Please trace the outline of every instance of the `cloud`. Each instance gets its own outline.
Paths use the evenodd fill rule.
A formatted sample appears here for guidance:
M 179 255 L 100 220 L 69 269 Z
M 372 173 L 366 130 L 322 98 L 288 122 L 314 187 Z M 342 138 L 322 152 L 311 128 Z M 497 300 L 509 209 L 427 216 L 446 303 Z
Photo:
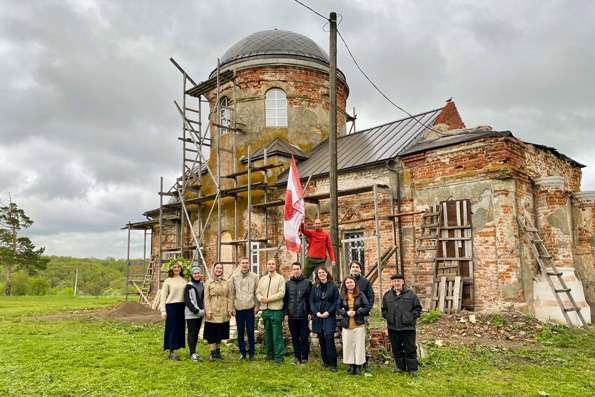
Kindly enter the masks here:
M 178 1 L 174 5 L 160 1 L 127 2 L 115 1 L 41 1 L 15 2 L 0 8 L 0 72 L 3 78 L 0 82 L 0 200 L 6 200 L 9 192 L 36 222 L 28 233 L 52 254 L 124 257 L 125 233 L 118 229 L 129 220 L 139 220 L 143 211 L 158 206 L 158 178 L 164 175 L 166 184 L 171 184 L 180 170 L 180 121 L 172 102 L 181 95 L 181 77 L 168 60 L 171 55 L 198 81 L 206 79 L 227 47 L 254 31 L 277 28 L 304 33 L 325 49 L 329 42 L 324 20 L 293 2 L 224 0 L 216 2 Z M 595 4 L 587 1 L 516 2 L 502 1 L 496 3 L 467 1 L 439 2 L 379 1 L 314 1 L 308 3 L 326 15 L 331 9 L 339 12 L 340 29 L 363 68 L 390 97 L 413 113 L 439 107 L 445 99 L 453 96 L 467 125 L 489 124 L 498 130 L 509 130 L 522 139 L 555 147 L 588 166 L 584 171 L 583 189 L 595 189 L 595 148 L 590 127 L 595 123 L 595 75 L 591 70 L 595 62 L 593 45 Z M 357 107 L 358 130 L 404 116 L 380 97 L 358 71 L 340 42 L 338 46 L 339 68 L 346 74 L 350 88 L 348 108 Z

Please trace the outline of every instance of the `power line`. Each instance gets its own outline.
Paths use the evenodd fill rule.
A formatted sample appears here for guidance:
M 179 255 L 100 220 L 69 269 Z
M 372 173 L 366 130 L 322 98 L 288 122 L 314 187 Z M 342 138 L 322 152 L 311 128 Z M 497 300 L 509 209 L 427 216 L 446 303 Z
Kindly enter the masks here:
M 359 64 L 348 45 L 341 32 L 337 29 L 337 33 L 348 53 L 354 63 L 356 67 L 365 78 L 381 96 L 385 98 L 389 103 L 402 112 L 406 114 L 412 118 L 418 123 L 424 127 L 432 131 L 437 133 L 442 136 L 447 135 L 437 130 L 428 125 L 425 124 L 419 120 L 412 114 L 397 104 L 392 100 L 376 85 Z
M 315 14 L 319 16 L 327 21 L 331 21 L 329 19 L 319 12 L 315 10 L 309 6 L 298 0 L 293 0 L 297 3 L 309 10 Z
M 356 67 L 359 71 L 364 77 L 382 97 L 384 97 L 389 103 L 402 112 L 406 114 L 422 126 L 442 136 L 446 136 L 447 135 L 435 129 L 419 120 L 413 115 L 402 107 L 397 104 L 386 95 L 372 80 L 363 69 L 358 62 L 352 52 L 341 32 L 337 28 L 337 33 Z M 321 13 L 315 10 L 306 4 L 298 0 L 294 0 L 295 2 L 304 7 L 316 15 L 327 21 L 323 27 L 330 22 L 330 19 L 326 17 Z M 341 22 L 343 19 L 342 14 L 341 16 Z

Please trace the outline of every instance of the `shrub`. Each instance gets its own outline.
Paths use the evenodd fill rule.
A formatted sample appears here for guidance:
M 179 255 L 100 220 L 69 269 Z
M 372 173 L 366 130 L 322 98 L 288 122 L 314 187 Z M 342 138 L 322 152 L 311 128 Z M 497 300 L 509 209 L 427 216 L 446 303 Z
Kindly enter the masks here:
M 28 295 L 47 295 L 49 288 L 49 281 L 44 277 L 40 276 L 36 276 L 29 279 L 28 288 Z
M 441 311 L 437 309 L 432 309 L 427 312 L 423 313 L 420 318 L 420 322 L 428 324 L 433 323 L 437 321 L 442 315 Z
M 12 295 L 17 296 L 28 295 L 28 287 L 29 277 L 26 273 L 22 272 L 15 272 L 12 276 Z

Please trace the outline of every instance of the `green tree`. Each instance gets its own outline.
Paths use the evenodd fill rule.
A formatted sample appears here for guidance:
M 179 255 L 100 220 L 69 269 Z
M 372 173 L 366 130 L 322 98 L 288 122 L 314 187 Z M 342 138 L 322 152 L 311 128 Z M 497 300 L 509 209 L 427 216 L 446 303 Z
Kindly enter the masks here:
M 44 247 L 36 248 L 28 237 L 17 236 L 20 231 L 31 226 L 33 222 L 17 204 L 10 201 L 8 205 L 0 206 L 0 265 L 4 266 L 6 274 L 5 295 L 12 295 L 12 275 L 15 270 L 22 270 L 33 276 L 38 271 L 46 268 L 48 260 L 42 256 L 45 249 Z

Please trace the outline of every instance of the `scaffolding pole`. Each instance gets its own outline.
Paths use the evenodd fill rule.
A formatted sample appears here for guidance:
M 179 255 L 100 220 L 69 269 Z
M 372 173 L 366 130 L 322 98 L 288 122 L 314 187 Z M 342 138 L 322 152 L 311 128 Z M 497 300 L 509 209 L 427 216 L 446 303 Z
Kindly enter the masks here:
M 380 228 L 380 224 L 379 220 L 378 211 L 377 185 L 373 185 L 373 190 L 374 215 L 375 224 L 376 242 L 377 264 L 378 264 L 377 268 L 379 287 L 380 296 L 383 296 L 382 279 L 381 247 Z
M 221 262 L 221 197 L 220 193 L 221 187 L 221 128 L 217 125 L 217 135 L 216 150 L 217 154 L 216 165 L 217 187 L 217 222 L 216 251 L 216 258 L 217 262 Z M 216 102 L 216 115 L 215 119 L 218 125 L 221 125 L 220 106 L 220 60 L 218 57 L 217 62 L 217 71 L 216 69 L 217 77 Z
M 247 152 L 248 165 L 247 172 L 248 183 L 247 188 L 247 199 L 248 201 L 247 206 L 248 214 L 247 236 L 246 255 L 251 259 L 251 214 L 252 210 L 251 189 L 251 149 L 248 145 Z
M 160 178 L 160 195 L 159 193 L 160 198 L 159 219 L 159 249 L 158 270 L 157 269 L 158 276 L 158 288 L 160 288 L 161 282 L 161 268 L 163 259 L 162 255 L 163 247 L 163 175 Z

